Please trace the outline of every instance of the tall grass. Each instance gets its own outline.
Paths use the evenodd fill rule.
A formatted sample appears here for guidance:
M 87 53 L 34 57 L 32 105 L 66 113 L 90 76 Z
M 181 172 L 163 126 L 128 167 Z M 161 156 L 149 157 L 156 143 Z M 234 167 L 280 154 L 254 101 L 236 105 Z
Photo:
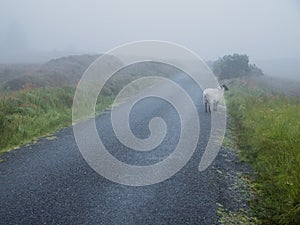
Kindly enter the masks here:
M 233 129 L 237 139 L 237 143 L 241 151 L 239 156 L 251 164 L 256 174 L 255 181 L 258 197 L 256 201 L 252 205 L 258 217 L 262 220 L 263 224 L 300 224 L 300 99 L 287 97 L 282 95 L 272 95 L 265 91 L 254 87 L 243 86 L 232 88 L 230 92 L 226 97 L 229 115 L 234 125 Z
M 72 116 L 71 111 L 73 102 L 73 98 L 75 91 L 75 87 L 66 87 L 60 88 L 56 87 L 48 88 L 30 89 L 14 92 L 0 93 L 0 153 L 19 145 L 24 144 L 37 137 L 44 135 L 71 124 Z M 112 103 L 112 99 L 109 97 L 104 97 L 102 96 L 98 98 L 97 106 L 97 110 L 102 110 Z

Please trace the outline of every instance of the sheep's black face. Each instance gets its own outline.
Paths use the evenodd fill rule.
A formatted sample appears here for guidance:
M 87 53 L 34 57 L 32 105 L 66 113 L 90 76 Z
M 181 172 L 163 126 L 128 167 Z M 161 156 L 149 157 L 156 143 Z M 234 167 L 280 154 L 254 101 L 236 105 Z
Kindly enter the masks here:
M 224 84 L 221 86 L 223 87 L 225 91 L 229 90 L 227 86 Z

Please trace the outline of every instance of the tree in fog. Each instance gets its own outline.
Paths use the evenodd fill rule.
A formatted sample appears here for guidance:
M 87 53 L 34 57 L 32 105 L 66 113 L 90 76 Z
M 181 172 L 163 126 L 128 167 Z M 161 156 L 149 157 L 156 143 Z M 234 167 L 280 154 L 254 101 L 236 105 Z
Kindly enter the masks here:
M 236 53 L 232 55 L 226 55 L 221 58 L 220 58 L 213 63 L 212 68 L 215 75 L 219 77 L 219 79 L 226 79 L 236 77 L 242 77 L 250 75 L 263 75 L 263 74 L 262 70 L 257 67 L 257 66 L 253 64 L 249 64 L 249 59 L 248 55 L 244 54 L 236 54 Z

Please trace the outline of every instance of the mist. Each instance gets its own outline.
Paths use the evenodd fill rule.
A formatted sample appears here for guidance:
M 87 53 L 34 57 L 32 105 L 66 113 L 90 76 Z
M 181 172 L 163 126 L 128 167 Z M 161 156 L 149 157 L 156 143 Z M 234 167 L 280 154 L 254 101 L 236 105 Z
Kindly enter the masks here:
M 260 65 L 268 74 L 274 72 L 269 68 L 281 61 L 283 71 L 276 74 L 280 75 L 285 72 L 284 67 L 293 68 L 290 73 L 295 77 L 299 76 L 300 67 L 296 65 L 300 58 L 300 4 L 297 0 L 285 1 L 266 1 L 252 0 L 242 1 L 234 0 L 224 1 L 220 0 L 204 1 L 161 1 L 157 0 L 147 1 L 130 0 L 122 1 L 80 0 L 76 1 L 66 0 L 48 0 L 44 1 L 32 0 L 23 1 L 13 0 L 2 0 L 0 4 L 0 63 L 6 63 L 21 62 L 26 63 L 43 62 L 55 57 L 73 54 L 94 53 L 103 53 L 119 45 L 135 41 L 149 39 L 169 41 L 183 45 L 192 50 L 205 60 L 213 60 L 226 54 L 241 53 L 249 55 L 252 62 Z

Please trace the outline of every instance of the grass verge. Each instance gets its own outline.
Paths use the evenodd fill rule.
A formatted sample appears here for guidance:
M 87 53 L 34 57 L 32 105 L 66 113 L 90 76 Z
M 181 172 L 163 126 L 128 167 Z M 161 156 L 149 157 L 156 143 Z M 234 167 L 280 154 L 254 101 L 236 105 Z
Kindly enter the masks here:
M 15 92 L 1 93 L 0 98 L 0 154 L 15 147 L 29 142 L 38 137 L 43 136 L 63 127 L 70 125 L 72 121 L 72 110 L 73 98 L 75 91 L 75 87 L 65 87 L 61 88 L 57 87 L 49 87 L 44 88 L 25 90 Z M 97 111 L 102 111 L 112 103 L 112 98 L 102 96 L 98 98 L 96 108 Z
M 234 124 L 233 129 L 240 152 L 240 158 L 250 163 L 254 170 L 255 174 L 255 189 L 257 193 L 257 198 L 251 205 L 257 217 L 261 220 L 263 224 L 300 224 L 300 99 L 275 94 L 271 94 L 261 89 L 245 85 L 231 88 L 230 93 L 226 96 L 226 100 L 229 115 Z

